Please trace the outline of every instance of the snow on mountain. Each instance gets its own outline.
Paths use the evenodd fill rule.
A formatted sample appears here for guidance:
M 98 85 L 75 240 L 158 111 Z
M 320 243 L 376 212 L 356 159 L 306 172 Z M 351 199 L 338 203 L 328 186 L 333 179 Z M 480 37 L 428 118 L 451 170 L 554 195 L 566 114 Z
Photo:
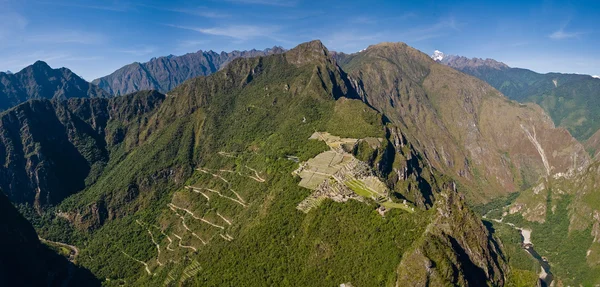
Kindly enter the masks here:
M 593 75 L 592 77 L 600 79 L 600 76 L 598 75 Z
M 435 50 L 433 54 L 432 56 L 431 54 L 431 58 L 436 61 L 442 61 L 445 55 L 444 54 L 444 53 L 438 50 Z

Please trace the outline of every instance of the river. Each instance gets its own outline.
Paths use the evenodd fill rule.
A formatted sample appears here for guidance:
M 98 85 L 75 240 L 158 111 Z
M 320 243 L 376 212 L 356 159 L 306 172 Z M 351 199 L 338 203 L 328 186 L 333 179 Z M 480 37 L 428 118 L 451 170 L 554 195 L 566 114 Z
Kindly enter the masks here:
M 514 228 L 520 232 L 522 237 L 522 245 L 523 249 L 529 253 L 533 258 L 537 260 L 541 267 L 541 270 L 539 274 L 539 286 L 546 287 L 551 287 L 553 280 L 553 276 L 550 270 L 550 266 L 547 260 L 541 256 L 535 251 L 534 246 L 531 240 L 531 236 L 532 230 L 518 227 L 512 223 L 508 222 L 503 222 L 503 218 L 499 219 L 490 219 L 493 221 L 498 223 L 502 223 L 510 226 Z M 483 216 L 484 219 L 488 219 L 486 215 Z
M 543 287 L 548 287 L 552 286 L 553 276 L 550 270 L 550 266 L 547 260 L 538 254 L 535 250 L 531 241 L 531 230 L 515 227 L 512 225 L 515 228 L 520 231 L 523 238 L 522 245 L 525 250 L 535 259 L 537 260 L 541 267 L 541 270 L 539 274 L 540 285 Z

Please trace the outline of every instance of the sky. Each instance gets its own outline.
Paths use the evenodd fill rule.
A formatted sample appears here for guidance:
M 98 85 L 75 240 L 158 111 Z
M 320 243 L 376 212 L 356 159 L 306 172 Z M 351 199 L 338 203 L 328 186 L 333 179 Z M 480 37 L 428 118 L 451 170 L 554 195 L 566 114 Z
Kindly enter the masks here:
M 88 81 L 108 74 L 125 65 L 134 62 L 146 62 L 152 58 L 171 54 L 177 55 L 204 50 L 224 51 L 258 49 L 279 46 L 289 49 L 303 42 L 319 39 L 331 50 L 353 53 L 379 42 L 403 42 L 428 54 L 437 49 L 447 54 L 496 59 L 514 67 L 528 68 L 538 72 L 556 72 L 600 75 L 600 1 L 420 1 L 290 0 L 230 0 L 176 1 L 125 0 L 121 1 L 47 0 L 0 0 L 0 70 L 16 72 L 38 60 L 44 60 L 54 68 L 67 67 Z

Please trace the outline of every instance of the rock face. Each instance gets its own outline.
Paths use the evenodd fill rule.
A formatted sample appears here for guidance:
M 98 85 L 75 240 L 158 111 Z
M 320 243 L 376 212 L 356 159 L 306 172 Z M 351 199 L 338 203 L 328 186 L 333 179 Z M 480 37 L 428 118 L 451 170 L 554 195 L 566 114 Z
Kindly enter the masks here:
M 0 72 L 0 111 L 5 110 L 31 99 L 55 99 L 62 100 L 72 98 L 107 97 L 109 93 L 106 93 L 94 85 L 87 82 L 66 68 L 53 69 L 44 62 L 38 61 L 32 65 L 25 68 L 19 72 L 14 74 Z
M 531 102 L 539 104 L 553 120 L 556 125 L 568 129 L 571 134 L 580 141 L 585 141 L 600 129 L 600 115 L 598 107 L 600 107 L 600 79 L 587 75 L 553 73 L 541 74 L 525 69 L 509 67 L 503 63 L 488 59 L 469 59 L 458 56 L 450 56 L 444 58 L 441 63 L 485 81 L 511 99 L 521 102 Z
M 582 146 L 564 129 L 556 128 L 538 105 L 521 105 L 511 101 L 484 82 L 437 63 L 424 54 L 401 43 L 384 43 L 369 47 L 366 51 L 344 57 L 342 66 L 348 73 L 361 98 L 367 103 L 385 115 L 390 122 L 398 126 L 401 134 L 420 153 L 424 155 L 426 161 L 437 170 L 456 179 L 459 183 L 474 191 L 468 194 L 468 199 L 481 202 L 493 197 L 515 191 L 534 184 L 540 176 L 551 175 L 581 168 L 588 163 L 589 157 Z
M 64 258 L 53 252 L 41 243 L 33 227 L 12 205 L 6 196 L 0 192 L 0 242 L 1 246 L 0 251 L 0 285 L 5 286 L 79 286 L 83 284 L 87 286 L 96 286 L 100 285 L 90 273 L 73 265 Z
M 0 187 L 9 197 L 11 201 L 18 203 L 29 203 L 39 209 L 45 206 L 59 203 L 66 197 L 83 189 L 97 178 L 109 159 L 109 148 L 125 140 L 128 128 L 114 128 L 121 124 L 128 124 L 139 115 L 147 113 L 164 100 L 164 96 L 155 92 L 145 92 L 125 98 L 104 99 L 100 98 L 87 100 L 73 99 L 66 101 L 32 101 L 24 103 L 12 109 L 0 114 Z M 112 121 L 111 127 L 106 125 Z
M 434 219 L 427 227 L 425 232 L 415 245 L 412 251 L 404 255 L 401 263 L 398 268 L 397 286 L 504 286 L 508 269 L 507 263 L 501 252 L 500 247 L 483 224 L 477 215 L 471 211 L 465 206 L 464 199 L 451 188 L 440 193 L 438 201 L 434 204 L 436 213 Z
M 134 92 L 144 90 L 157 90 L 163 93 L 166 93 L 185 81 L 198 76 L 205 76 L 213 73 L 221 69 L 234 59 L 241 57 L 245 58 L 263 56 L 281 53 L 285 51 L 282 47 L 274 47 L 273 48 L 262 50 L 238 51 L 217 53 L 212 51 L 200 51 L 179 56 L 170 56 L 155 58 L 145 63 L 133 63 L 119 69 L 111 74 L 101 78 L 97 79 L 92 82 L 112 95 L 123 95 Z
M 509 66 L 501 62 L 491 59 L 486 59 L 474 58 L 470 59 L 465 57 L 459 56 L 451 55 L 443 58 L 442 60 L 438 61 L 444 64 L 461 71 L 468 70 L 476 70 L 480 68 L 485 67 L 492 69 L 498 70 L 502 70 L 509 69 Z

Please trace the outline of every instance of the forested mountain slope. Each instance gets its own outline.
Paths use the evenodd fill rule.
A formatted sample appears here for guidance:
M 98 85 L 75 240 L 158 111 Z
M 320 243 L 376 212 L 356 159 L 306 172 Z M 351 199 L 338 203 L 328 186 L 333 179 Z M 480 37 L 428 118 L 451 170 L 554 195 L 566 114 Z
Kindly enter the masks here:
M 74 265 L 41 243 L 33 227 L 14 207 L 4 194 L 0 194 L 0 285 L 5 286 L 79 286 L 83 285 L 90 286 L 99 286 L 100 284 L 90 272 Z
M 589 159 L 581 146 L 564 130 L 556 129 L 537 105 L 523 106 L 510 101 L 483 82 L 436 63 L 423 54 L 403 44 L 380 44 L 340 60 L 341 68 L 334 57 L 319 41 L 312 41 L 281 54 L 234 60 L 217 73 L 188 80 L 165 95 L 155 92 L 140 92 L 110 99 L 70 99 L 66 101 L 31 101 L 1 114 L 3 164 L 0 168 L 8 195 L 19 204 L 44 238 L 80 247 L 79 262 L 107 285 L 169 285 L 184 284 L 211 285 L 337 285 L 350 282 L 353 286 L 453 284 L 464 286 L 502 286 L 522 279 L 511 271 L 511 259 L 503 253 L 504 246 L 464 202 L 483 203 L 538 180 L 540 176 L 580 169 Z M 51 124 L 43 130 L 40 121 Z

